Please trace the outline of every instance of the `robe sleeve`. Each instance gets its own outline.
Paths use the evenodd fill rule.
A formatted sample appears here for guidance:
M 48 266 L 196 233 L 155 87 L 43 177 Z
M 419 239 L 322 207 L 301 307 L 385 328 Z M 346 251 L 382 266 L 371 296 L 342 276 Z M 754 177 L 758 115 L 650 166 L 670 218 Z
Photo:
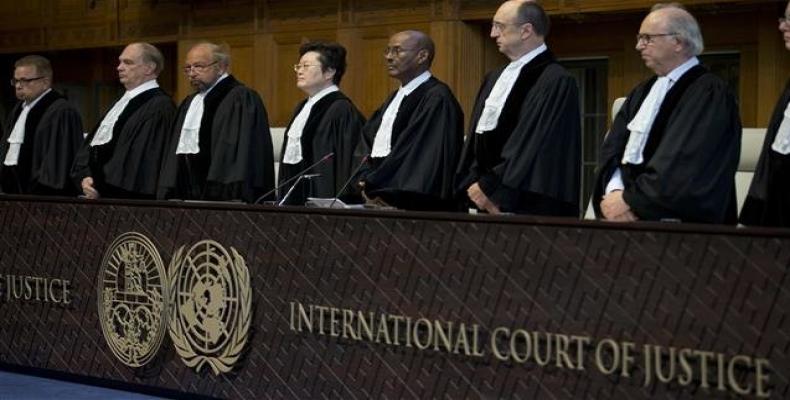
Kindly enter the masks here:
M 104 168 L 105 179 L 107 183 L 131 192 L 137 192 L 151 195 L 155 195 L 164 151 L 164 147 L 171 131 L 175 113 L 175 107 L 170 98 L 166 96 L 158 96 L 150 100 L 139 109 L 125 124 L 120 134 L 112 157 Z
M 323 156 L 321 152 L 332 148 L 335 154 L 331 163 L 321 164 L 317 170 L 323 175 L 325 179 L 317 180 L 314 192 L 317 197 L 333 197 L 341 188 L 356 166 L 354 152 L 360 140 L 361 130 L 365 120 L 349 101 L 345 100 L 335 101 L 326 113 L 315 137 L 313 154 L 316 159 Z
M 254 202 L 259 195 L 274 188 L 274 176 L 273 151 L 267 114 L 261 99 L 255 92 L 245 87 L 241 86 L 232 91 L 218 108 L 212 128 L 212 160 L 207 178 L 208 184 L 239 188 L 237 195 L 246 202 Z
M 83 140 L 81 118 L 77 111 L 64 101 L 59 101 L 48 109 L 49 118 L 43 118 L 37 129 L 38 140 L 36 144 L 41 143 L 42 148 L 34 152 L 37 158 L 40 154 L 41 159 L 33 164 L 38 169 L 31 172 L 38 184 L 57 190 L 76 189 L 70 179 L 69 173 L 76 154 Z

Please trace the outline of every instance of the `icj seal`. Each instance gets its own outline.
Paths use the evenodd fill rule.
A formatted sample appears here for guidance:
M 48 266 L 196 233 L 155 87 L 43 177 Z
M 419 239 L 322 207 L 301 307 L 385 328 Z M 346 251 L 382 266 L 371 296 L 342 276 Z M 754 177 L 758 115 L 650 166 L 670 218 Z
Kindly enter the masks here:
M 130 232 L 121 235 L 113 241 L 103 258 L 98 279 L 98 301 L 99 317 L 104 336 L 114 355 L 127 366 L 140 367 L 151 361 L 161 346 L 167 326 L 167 307 L 165 302 L 169 295 L 169 288 L 166 281 L 167 276 L 162 259 L 151 241 L 140 233 Z
M 230 247 L 230 253 L 217 242 L 208 239 L 195 244 L 185 252 L 183 246 L 176 251 L 169 268 L 169 278 L 171 285 L 171 303 L 174 308 L 173 316 L 170 322 L 170 333 L 177 352 L 188 367 L 195 368 L 198 372 L 207 364 L 216 375 L 230 371 L 241 355 L 247 340 L 251 316 L 251 288 L 248 269 L 243 258 L 234 248 Z

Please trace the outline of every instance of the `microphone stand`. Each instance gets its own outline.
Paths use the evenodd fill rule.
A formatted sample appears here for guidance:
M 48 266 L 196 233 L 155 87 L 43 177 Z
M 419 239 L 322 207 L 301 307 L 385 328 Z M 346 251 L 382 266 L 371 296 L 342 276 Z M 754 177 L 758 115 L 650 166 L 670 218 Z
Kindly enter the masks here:
M 317 161 L 301 171 L 297 174 L 286 180 L 276 187 L 260 196 L 253 204 L 259 204 L 265 198 L 286 186 L 295 180 L 299 179 L 310 170 L 315 167 L 324 162 L 333 158 L 334 156 L 334 152 L 330 152 Z
M 294 190 L 299 184 L 303 179 L 309 179 L 307 180 L 314 178 L 322 176 L 319 172 L 315 174 L 305 174 L 299 175 L 297 179 L 277 205 L 279 206 L 283 206 Z
M 362 159 L 360 163 L 341 188 L 336 194 L 333 199 L 328 208 L 332 208 L 335 203 L 340 195 L 345 191 L 352 181 L 358 175 L 362 168 L 367 162 L 371 154 L 366 154 Z

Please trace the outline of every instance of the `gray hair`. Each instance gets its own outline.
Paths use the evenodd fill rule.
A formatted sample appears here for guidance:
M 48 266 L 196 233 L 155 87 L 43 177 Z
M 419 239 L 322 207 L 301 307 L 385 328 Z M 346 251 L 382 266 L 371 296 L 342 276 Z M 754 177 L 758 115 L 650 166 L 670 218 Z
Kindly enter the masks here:
M 19 59 L 15 63 L 15 68 L 23 66 L 31 66 L 35 68 L 37 73 L 47 78 L 52 79 L 53 75 L 53 72 L 50 61 L 46 58 L 42 56 L 38 55 L 29 55 Z
M 667 27 L 669 31 L 675 33 L 680 40 L 685 43 L 691 56 L 697 56 L 704 51 L 704 41 L 697 20 L 687 11 L 683 5 L 674 2 L 672 3 L 658 3 L 651 8 L 651 12 L 667 9 L 676 10 L 676 12 L 667 13 Z
M 161 52 L 158 48 L 149 43 L 142 42 L 134 43 L 133 44 L 140 46 L 142 58 L 143 62 L 152 64 L 156 67 L 154 73 L 158 76 L 164 68 L 164 57 Z

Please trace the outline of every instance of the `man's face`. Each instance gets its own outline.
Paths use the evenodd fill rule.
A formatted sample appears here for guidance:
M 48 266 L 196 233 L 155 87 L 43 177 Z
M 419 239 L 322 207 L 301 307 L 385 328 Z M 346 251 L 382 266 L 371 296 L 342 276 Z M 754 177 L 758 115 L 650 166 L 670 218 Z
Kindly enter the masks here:
M 311 96 L 332 84 L 332 78 L 335 72 L 329 68 L 326 72 L 322 72 L 322 64 L 320 61 L 319 53 L 311 51 L 305 53 L 300 59 L 296 69 L 297 81 L 297 87 L 306 93 Z
M 525 47 L 523 34 L 526 24 L 518 20 L 517 12 L 519 4 L 518 2 L 506 2 L 501 5 L 493 18 L 490 37 L 494 39 L 500 52 L 512 60 L 518 59 L 524 52 Z
M 787 19 L 790 17 L 790 3 L 789 1 L 784 14 L 784 20 L 779 25 L 779 29 L 782 34 L 786 49 L 790 50 L 790 20 Z
M 34 100 L 50 87 L 50 79 L 39 75 L 36 67 L 32 66 L 20 66 L 15 68 L 14 73 L 15 85 L 15 92 L 17 99 L 27 102 Z
M 184 70 L 191 86 L 198 91 L 203 91 L 211 87 L 224 72 L 224 70 L 213 58 L 211 51 L 208 47 L 198 45 L 190 50 L 187 55 Z
M 399 80 L 403 83 L 406 83 L 418 75 L 423 68 L 423 63 L 427 61 L 425 51 L 419 50 L 416 38 L 405 32 L 394 34 L 390 39 L 384 54 L 388 73 L 391 77 Z
M 639 33 L 645 39 L 638 39 L 636 47 L 647 67 L 654 71 L 658 76 L 664 76 L 684 61 L 683 47 L 678 37 L 668 30 L 667 25 L 666 9 L 662 9 L 650 13 L 645 19 L 641 25 Z
M 140 46 L 133 44 L 126 47 L 118 59 L 119 61 L 117 68 L 119 80 L 127 90 L 131 90 L 144 83 L 154 78 L 155 65 L 143 62 L 142 51 Z

